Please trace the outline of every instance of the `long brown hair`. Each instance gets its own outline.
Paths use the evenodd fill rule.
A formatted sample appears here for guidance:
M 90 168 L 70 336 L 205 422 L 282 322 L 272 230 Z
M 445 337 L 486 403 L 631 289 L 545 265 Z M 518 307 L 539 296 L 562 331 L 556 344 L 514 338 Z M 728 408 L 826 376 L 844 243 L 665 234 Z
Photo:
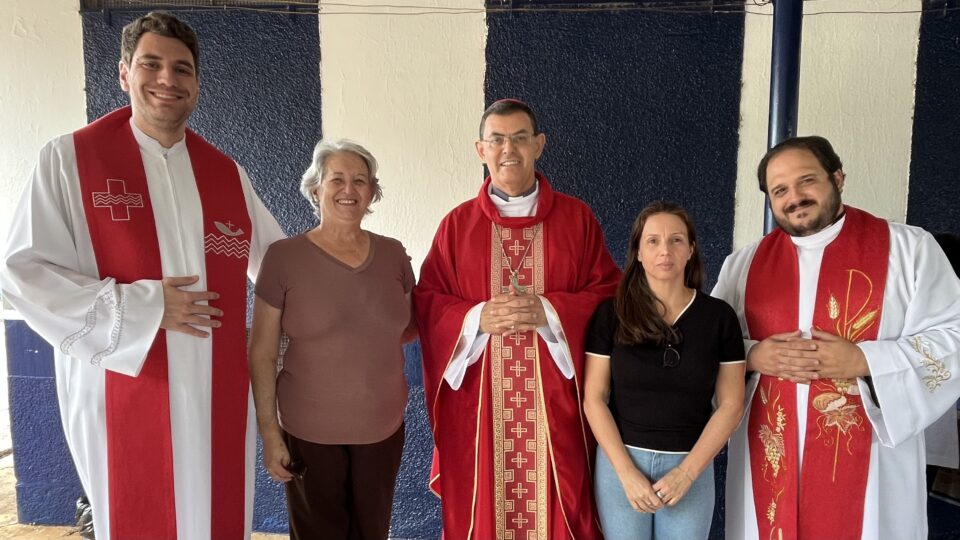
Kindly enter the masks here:
M 614 302 L 619 324 L 616 339 L 619 344 L 662 343 L 675 343 L 679 338 L 676 331 L 664 321 L 661 315 L 661 309 L 665 307 L 650 289 L 644 269 L 638 259 L 638 255 L 642 233 L 647 220 L 652 216 L 658 214 L 671 214 L 681 219 L 687 230 L 687 236 L 693 252 L 684 269 L 684 285 L 698 291 L 702 288 L 704 279 L 704 268 L 697 241 L 695 228 L 687 212 L 680 206 L 674 203 L 657 201 L 644 208 L 635 220 L 629 241 L 626 266 L 618 287 Z

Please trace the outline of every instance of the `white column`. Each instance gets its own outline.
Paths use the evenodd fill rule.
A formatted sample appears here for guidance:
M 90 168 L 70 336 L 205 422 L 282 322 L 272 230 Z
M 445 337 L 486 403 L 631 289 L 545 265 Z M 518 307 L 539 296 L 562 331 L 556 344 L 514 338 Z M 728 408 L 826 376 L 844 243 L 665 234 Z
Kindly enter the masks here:
M 464 8 L 473 12 L 468 14 L 439 14 L 401 15 L 416 10 L 375 8 L 380 0 L 358 0 L 348 9 L 325 5 L 320 16 L 322 108 L 324 138 L 352 138 L 367 147 L 380 162 L 380 178 L 384 191 L 383 200 L 373 206 L 374 214 L 365 220 L 365 227 L 404 242 L 417 273 L 441 218 L 459 203 L 475 195 L 482 181 L 482 165 L 473 148 L 484 103 L 486 25 L 483 0 L 423 0 L 414 4 L 442 9 Z M 355 15 L 337 14 L 336 11 L 369 12 Z M 391 15 L 372 15 L 391 11 Z
M 822 135 L 830 140 L 843 161 L 847 179 L 843 195 L 844 202 L 862 208 L 879 216 L 901 222 L 905 221 L 912 135 L 912 123 L 921 2 L 917 0 L 820 0 L 804 3 L 798 123 L 798 135 Z M 756 7 L 748 3 L 745 28 L 740 139 L 734 239 L 734 249 L 750 243 L 762 234 L 763 198 L 757 183 L 756 168 L 766 149 L 772 21 L 772 6 Z M 900 15 L 879 12 L 913 12 Z

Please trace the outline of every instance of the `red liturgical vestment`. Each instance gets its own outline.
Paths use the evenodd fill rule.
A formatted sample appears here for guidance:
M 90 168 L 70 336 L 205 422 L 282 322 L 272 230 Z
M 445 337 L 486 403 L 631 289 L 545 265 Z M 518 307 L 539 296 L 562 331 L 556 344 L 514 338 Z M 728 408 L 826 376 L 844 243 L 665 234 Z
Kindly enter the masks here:
M 442 222 L 423 267 L 414 295 L 423 352 L 426 400 L 436 447 L 430 485 L 442 499 L 444 532 L 446 538 L 553 538 L 596 538 L 600 536 L 592 494 L 592 461 L 595 444 L 582 414 L 583 344 L 587 324 L 598 302 L 614 294 L 620 274 L 604 245 L 602 233 L 590 209 L 577 199 L 554 192 L 544 176 L 539 175 L 539 197 L 535 214 L 529 217 L 502 217 L 488 195 L 489 178 L 477 197 L 455 208 Z M 572 357 L 575 375 L 568 379 L 561 373 L 542 338 L 535 331 L 491 338 L 480 360 L 468 368 L 460 388 L 454 391 L 443 378 L 461 334 L 465 316 L 473 306 L 507 290 L 514 272 L 519 285 L 549 301 L 558 314 Z
M 797 426 L 796 383 L 763 374 L 750 405 L 748 434 L 758 525 L 762 537 L 790 539 L 815 538 L 860 539 L 871 446 L 871 429 L 864 410 L 856 381 L 849 379 L 824 379 L 811 382 L 806 426 Z M 888 223 L 854 208 L 847 208 L 845 225 L 837 238 L 825 250 L 820 271 L 813 321 L 814 327 L 854 342 L 876 339 L 882 308 L 889 252 Z M 796 247 L 785 233 L 779 228 L 761 241 L 747 278 L 745 307 L 751 337 L 759 339 L 790 330 L 797 320 L 799 280 Z M 806 429 L 805 446 L 799 448 L 797 430 Z M 803 451 L 803 468 L 799 467 L 798 454 Z

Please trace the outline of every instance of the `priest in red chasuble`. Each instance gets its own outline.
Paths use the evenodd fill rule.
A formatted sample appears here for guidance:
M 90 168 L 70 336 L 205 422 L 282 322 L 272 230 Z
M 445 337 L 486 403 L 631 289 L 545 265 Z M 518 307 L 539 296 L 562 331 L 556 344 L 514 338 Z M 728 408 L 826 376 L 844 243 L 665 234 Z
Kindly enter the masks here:
M 949 410 L 956 421 L 955 405 L 960 387 L 960 283 L 933 237 L 921 228 L 886 221 L 840 202 L 846 179 L 839 156 L 825 138 L 812 136 L 789 139 L 769 150 L 757 169 L 761 188 L 768 196 L 778 229 L 726 258 L 713 294 L 727 301 L 738 312 L 747 347 L 748 397 L 745 419 L 730 441 L 726 489 L 726 537 L 741 539 L 927 539 L 924 430 Z
M 620 273 L 605 247 L 602 232 L 590 208 L 581 201 L 554 191 L 546 177 L 535 171 L 535 163 L 544 149 L 545 139 L 529 106 L 516 100 L 500 100 L 483 112 L 476 149 L 490 172 L 477 197 L 458 206 L 443 219 L 423 265 L 414 297 L 423 351 L 426 402 L 436 444 L 430 486 L 441 499 L 444 536 L 453 539 L 592 539 L 601 537 L 592 494 L 592 458 L 595 446 L 582 414 L 583 343 L 589 320 L 598 302 L 614 294 Z
M 34 330 L 54 346 L 57 389 L 65 435 L 83 487 L 91 503 L 96 539 L 239 539 L 249 537 L 252 519 L 256 430 L 247 371 L 245 329 L 247 277 L 255 277 L 267 245 L 283 236 L 279 226 L 257 197 L 244 170 L 185 126 L 197 103 L 199 87 L 199 49 L 196 34 L 188 25 L 166 13 L 150 13 L 123 28 L 118 80 L 132 102 L 75 132 L 55 139 L 45 146 L 13 220 L 2 266 L 3 293 Z

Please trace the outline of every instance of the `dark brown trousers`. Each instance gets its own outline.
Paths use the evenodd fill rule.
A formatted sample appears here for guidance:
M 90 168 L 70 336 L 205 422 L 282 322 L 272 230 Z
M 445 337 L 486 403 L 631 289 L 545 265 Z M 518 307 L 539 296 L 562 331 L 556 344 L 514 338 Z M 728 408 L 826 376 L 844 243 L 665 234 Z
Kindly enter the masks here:
M 295 479 L 286 483 L 290 538 L 294 540 L 384 540 L 388 537 L 395 483 L 401 461 L 405 432 L 402 424 L 395 433 L 381 442 L 357 445 L 329 445 L 307 442 L 285 433 L 285 438 L 292 460 L 301 460 L 307 467 L 302 479 Z

